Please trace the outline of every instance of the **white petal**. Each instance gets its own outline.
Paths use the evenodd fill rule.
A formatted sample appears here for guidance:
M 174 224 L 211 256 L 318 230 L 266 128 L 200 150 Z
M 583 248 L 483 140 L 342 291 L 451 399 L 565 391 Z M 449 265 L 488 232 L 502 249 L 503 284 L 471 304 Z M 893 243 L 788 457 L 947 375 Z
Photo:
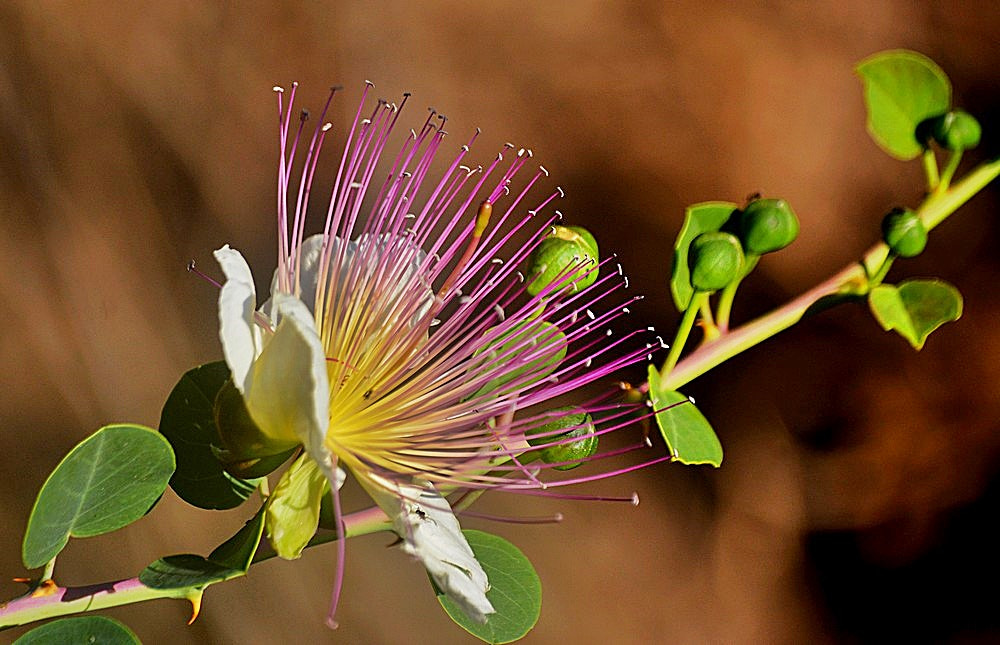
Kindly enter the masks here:
M 446 499 L 436 492 L 430 484 L 421 487 L 389 481 L 377 476 L 371 476 L 372 481 L 365 487 L 393 522 L 394 530 L 403 540 L 402 549 L 422 563 L 438 587 L 464 610 L 469 617 L 482 623 L 495 611 L 486 594 L 490 587 L 486 573 L 475 557 Z
M 320 466 L 332 485 L 337 483 L 331 456 L 324 443 L 329 422 L 329 385 L 325 355 L 312 315 L 301 301 L 290 295 L 279 293 L 273 298 L 279 321 L 276 329 L 253 366 L 244 398 L 251 416 L 265 434 L 280 440 L 293 440 L 304 445 L 309 454 Z
M 324 237 L 321 233 L 306 238 L 300 248 L 299 282 L 301 291 L 299 298 L 306 306 L 310 312 L 315 313 L 315 302 Z M 261 311 L 270 318 L 274 316 L 272 299 L 268 299 L 261 307 Z M 272 295 L 278 292 L 278 270 L 274 271 L 270 287 Z M 333 251 L 335 254 L 340 243 L 340 238 L 330 237 Z M 294 281 L 294 265 L 293 265 L 290 278 Z
M 260 333 L 253 320 L 256 303 L 254 283 L 250 269 L 242 255 L 227 244 L 213 253 L 226 277 L 226 281 L 220 290 L 219 301 L 220 338 L 225 359 L 232 373 L 235 385 L 241 392 L 245 392 L 251 366 L 260 351 Z

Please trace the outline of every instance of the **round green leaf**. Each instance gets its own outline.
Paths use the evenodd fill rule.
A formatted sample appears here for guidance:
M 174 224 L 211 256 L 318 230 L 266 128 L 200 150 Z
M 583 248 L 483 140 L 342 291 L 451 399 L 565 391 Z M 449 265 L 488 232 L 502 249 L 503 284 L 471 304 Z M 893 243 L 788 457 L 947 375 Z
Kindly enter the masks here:
M 651 364 L 648 371 L 649 395 L 656 413 L 656 421 L 671 453 L 676 460 L 686 465 L 710 464 L 716 467 L 721 466 L 723 455 L 721 443 L 708 421 L 686 396 L 677 391 L 662 390 L 659 371 Z
M 947 112 L 951 102 L 951 87 L 948 77 L 933 61 L 919 53 L 906 50 L 892 50 L 878 53 L 861 61 L 855 69 L 862 81 L 867 112 L 867 128 L 875 142 L 892 156 L 905 160 L 916 158 L 924 149 L 924 143 L 917 139 L 917 127 L 925 120 Z
M 719 231 L 739 208 L 736 204 L 728 202 L 705 202 L 690 206 L 686 209 L 684 223 L 675 242 L 672 274 L 670 286 L 675 305 L 680 312 L 686 311 L 694 292 L 691 282 L 688 258 L 688 250 L 692 241 L 702 233 Z
M 62 460 L 43 485 L 30 515 L 22 549 L 23 562 L 28 569 L 42 567 L 64 548 L 70 537 L 91 537 L 119 529 L 137 520 L 147 513 L 164 492 L 175 465 L 174 455 L 168 442 L 155 430 L 137 425 L 110 425 L 102 428 L 79 444 Z
M 173 447 L 177 457 L 177 469 L 170 481 L 171 488 L 185 501 L 199 508 L 221 510 L 235 508 L 244 502 L 256 489 L 259 480 L 238 478 L 228 473 L 213 452 L 212 446 L 220 444 L 214 416 L 214 404 L 216 396 L 230 376 L 229 368 L 223 360 L 199 366 L 185 373 L 169 395 L 162 412 L 159 429 Z
M 928 335 L 944 323 L 956 320 L 961 316 L 963 303 L 961 295 L 955 287 L 943 281 L 930 279 L 931 280 L 910 280 L 902 282 L 898 286 L 883 284 L 876 287 L 869 293 L 869 306 L 875 318 L 886 331 L 894 330 L 906 339 L 917 350 L 921 349 Z
M 63 645 L 141 645 L 141 641 L 128 627 L 113 619 L 101 616 L 87 616 L 60 619 L 38 627 L 26 633 L 16 640 L 12 645 L 49 645 L 56 643 Z
M 537 574 L 526 556 L 515 546 L 501 537 L 477 530 L 463 530 L 464 535 L 488 577 L 490 586 L 487 597 L 497 612 L 488 616 L 487 622 L 481 624 L 469 618 L 459 606 L 437 589 L 438 601 L 452 619 L 472 635 L 487 643 L 495 644 L 515 642 L 525 636 L 536 625 L 541 609 L 541 584 Z

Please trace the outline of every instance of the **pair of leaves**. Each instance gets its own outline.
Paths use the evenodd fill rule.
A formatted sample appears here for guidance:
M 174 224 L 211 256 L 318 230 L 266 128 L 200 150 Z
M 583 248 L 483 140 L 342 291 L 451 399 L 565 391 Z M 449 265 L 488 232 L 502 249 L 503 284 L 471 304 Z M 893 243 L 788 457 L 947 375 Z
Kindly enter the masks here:
M 709 422 L 695 406 L 688 397 L 675 390 L 667 390 L 662 387 L 659 373 L 654 365 L 648 365 L 649 396 L 656 414 L 656 421 L 671 454 L 676 461 L 688 465 L 710 464 L 716 467 L 722 466 L 723 450 L 720 442 Z
M 139 575 L 139 580 L 148 587 L 159 589 L 178 589 L 189 588 L 202 589 L 211 584 L 243 575 L 249 569 L 262 537 L 264 524 L 264 510 L 263 508 L 232 537 L 214 550 L 207 558 L 192 554 L 184 554 L 168 556 L 159 559 L 147 566 Z
M 70 537 L 92 537 L 117 530 L 143 517 L 161 497 L 175 468 L 175 457 L 168 442 L 156 431 L 139 425 L 117 424 L 103 427 L 72 449 L 50 475 L 42 487 L 30 515 L 22 547 L 22 559 L 28 569 L 40 568 L 54 558 L 66 545 Z
M 957 320 L 962 314 L 963 300 L 957 289 L 943 280 L 907 280 L 898 285 L 882 284 L 871 290 L 868 297 L 869 306 L 875 318 L 886 331 L 894 330 L 909 342 L 915 349 L 920 350 L 929 334 L 944 323 Z
M 889 154 L 903 160 L 913 159 L 923 152 L 925 145 L 918 137 L 917 129 L 925 120 L 945 114 L 951 106 L 951 83 L 942 69 L 926 56 L 907 50 L 892 50 L 878 53 L 860 62 L 855 69 L 861 78 L 867 112 L 867 128 L 874 141 Z

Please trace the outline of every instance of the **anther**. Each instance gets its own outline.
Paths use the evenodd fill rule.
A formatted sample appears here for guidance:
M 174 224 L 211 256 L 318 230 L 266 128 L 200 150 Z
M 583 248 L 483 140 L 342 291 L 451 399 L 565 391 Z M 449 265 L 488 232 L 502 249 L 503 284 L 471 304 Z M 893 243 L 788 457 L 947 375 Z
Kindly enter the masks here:
M 546 177 L 550 176 L 549 175 L 549 172 L 545 167 L 540 165 L 539 168 L 541 172 L 543 172 Z

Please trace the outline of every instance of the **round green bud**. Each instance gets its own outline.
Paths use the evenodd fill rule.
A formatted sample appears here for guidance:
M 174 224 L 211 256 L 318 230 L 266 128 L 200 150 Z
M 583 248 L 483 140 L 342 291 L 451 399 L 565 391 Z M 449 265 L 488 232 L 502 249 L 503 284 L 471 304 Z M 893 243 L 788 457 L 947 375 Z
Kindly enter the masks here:
M 882 221 L 883 239 L 893 253 L 899 257 L 908 258 L 918 255 L 924 250 L 928 239 L 928 231 L 919 216 L 909 209 L 897 208 L 887 214 Z
M 599 255 L 597 242 L 591 233 L 582 227 L 557 225 L 552 227 L 552 231 L 534 250 L 528 260 L 528 273 L 530 281 L 526 291 L 534 297 L 555 281 L 563 282 L 573 294 L 593 284 L 597 280 Z M 567 277 L 566 272 L 571 266 L 579 266 L 572 277 Z
M 799 220 L 787 202 L 782 199 L 758 199 L 749 203 L 739 216 L 739 228 L 744 250 L 755 255 L 761 255 L 783 249 L 796 239 L 799 232 Z
M 738 278 L 744 264 L 744 255 L 740 242 L 734 235 L 723 232 L 707 232 L 698 236 L 691 242 L 688 252 L 688 258 L 691 284 L 694 289 L 704 292 L 713 292 L 726 286 Z
M 527 441 L 531 446 L 543 446 L 538 452 L 541 459 L 547 464 L 561 464 L 553 467 L 558 470 L 569 470 L 575 468 L 597 452 L 598 438 L 594 433 L 595 429 L 591 416 L 583 411 L 567 414 L 530 431 Z M 576 408 L 563 408 L 554 412 L 571 412 Z M 558 442 L 575 437 L 582 437 L 578 440 L 564 443 Z
M 288 459 L 298 446 L 285 442 L 278 442 L 261 432 L 250 416 L 241 394 L 230 379 L 219 391 L 215 400 L 213 409 L 216 426 L 221 445 L 212 445 L 213 452 L 228 473 L 242 479 L 250 479 L 266 475 L 273 471 Z
M 974 149 L 981 141 L 981 127 L 977 119 L 963 110 L 953 110 L 930 121 L 930 133 L 934 140 L 943 148 L 950 151 Z

